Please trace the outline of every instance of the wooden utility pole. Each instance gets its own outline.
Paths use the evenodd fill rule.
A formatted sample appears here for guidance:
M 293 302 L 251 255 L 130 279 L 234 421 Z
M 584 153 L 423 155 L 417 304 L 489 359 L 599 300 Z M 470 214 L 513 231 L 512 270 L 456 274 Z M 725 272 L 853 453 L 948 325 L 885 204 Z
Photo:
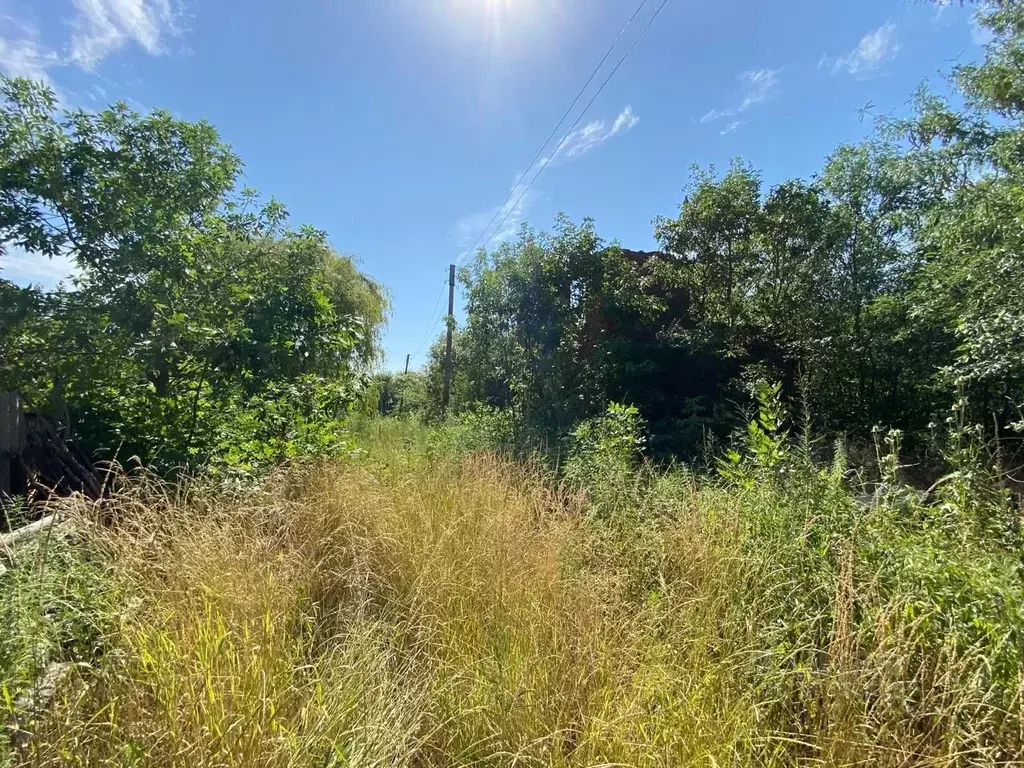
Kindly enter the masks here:
M 411 354 L 407 354 L 405 365 L 404 374 L 408 374 L 408 373 Z
M 446 414 L 450 398 L 452 371 L 452 354 L 454 319 L 453 315 L 454 301 L 455 272 L 456 267 L 452 263 L 449 270 L 449 290 L 446 341 L 445 366 L 445 374 L 442 398 L 442 416 Z

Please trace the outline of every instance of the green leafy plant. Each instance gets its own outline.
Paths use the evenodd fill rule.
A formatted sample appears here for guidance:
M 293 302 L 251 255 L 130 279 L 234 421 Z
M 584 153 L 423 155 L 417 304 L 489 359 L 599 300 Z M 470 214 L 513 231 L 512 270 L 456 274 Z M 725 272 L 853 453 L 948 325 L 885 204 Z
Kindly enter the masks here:
M 571 434 L 564 469 L 565 478 L 571 484 L 586 490 L 589 496 L 589 509 L 599 516 L 614 516 L 617 510 L 629 510 L 638 478 L 636 472 L 642 458 L 646 439 L 644 422 L 635 406 L 613 402 L 609 404 L 604 414 L 581 422 Z
M 769 480 L 783 468 L 784 463 L 790 455 L 789 434 L 785 426 L 789 414 L 781 399 L 781 383 L 758 379 L 751 384 L 750 389 L 755 401 L 755 414 L 746 421 L 745 427 L 738 437 L 736 446 L 726 450 L 724 455 L 718 462 L 718 471 L 726 479 L 748 487 L 758 482 Z

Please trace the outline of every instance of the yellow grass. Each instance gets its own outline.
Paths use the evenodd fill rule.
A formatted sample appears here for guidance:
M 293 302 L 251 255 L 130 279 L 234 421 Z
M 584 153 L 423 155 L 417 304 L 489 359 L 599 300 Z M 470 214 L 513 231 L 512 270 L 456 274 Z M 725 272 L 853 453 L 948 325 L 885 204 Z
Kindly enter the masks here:
M 1006 760 L 1006 745 L 966 744 L 949 726 L 950 713 L 984 720 L 982 709 L 962 709 L 985 698 L 955 676 L 972 674 L 971 659 L 950 659 L 946 672 L 913 665 L 897 605 L 867 650 L 856 636 L 849 613 L 852 563 L 835 580 L 829 640 L 820 648 L 773 648 L 772 603 L 787 583 L 770 564 L 742 558 L 736 503 L 723 491 L 683 486 L 679 512 L 639 544 L 588 522 L 578 497 L 553 491 L 524 468 L 494 457 L 431 461 L 398 445 L 383 445 L 371 459 L 282 473 L 261 493 L 210 502 L 200 495 L 159 500 L 148 490 L 124 495 L 116 529 L 89 528 L 87 547 L 107 560 L 123 606 L 99 658 L 77 669 L 17 760 L 27 765 L 264 766 L 714 766 L 790 764 L 939 765 Z

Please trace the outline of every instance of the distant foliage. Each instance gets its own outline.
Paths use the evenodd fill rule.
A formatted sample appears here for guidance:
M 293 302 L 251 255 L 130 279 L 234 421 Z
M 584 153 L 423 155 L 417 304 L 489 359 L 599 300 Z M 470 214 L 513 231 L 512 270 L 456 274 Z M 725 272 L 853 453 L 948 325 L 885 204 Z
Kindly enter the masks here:
M 444 429 L 431 434 L 429 452 L 433 455 L 444 457 L 460 457 L 479 452 L 506 454 L 513 454 L 522 445 L 517 441 L 514 420 L 508 411 L 481 406 L 471 411 L 465 411 L 448 419 Z
M 411 371 L 407 373 L 380 373 L 373 376 L 364 396 L 364 411 L 382 416 L 412 414 L 426 416 L 429 405 L 427 390 L 427 376 L 419 371 Z
M 645 442 L 643 422 L 636 407 L 611 402 L 604 415 L 581 422 L 572 433 L 566 473 L 571 477 L 599 476 L 607 471 L 620 468 L 630 470 L 635 468 L 642 455 Z

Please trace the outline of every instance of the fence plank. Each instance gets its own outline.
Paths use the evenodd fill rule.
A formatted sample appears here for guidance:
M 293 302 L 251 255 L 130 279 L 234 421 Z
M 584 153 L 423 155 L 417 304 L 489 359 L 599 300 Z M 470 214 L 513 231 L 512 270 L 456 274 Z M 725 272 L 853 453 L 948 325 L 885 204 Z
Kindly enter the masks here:
M 23 446 L 23 434 L 20 401 L 17 393 L 0 393 L 0 454 L 6 453 L 11 454 L 19 452 Z
M 19 398 L 16 393 L 0 393 L 0 505 L 6 496 L 12 492 L 12 468 L 15 455 L 23 449 L 24 435 Z
M 0 534 L 0 557 L 6 557 L 16 547 L 32 540 L 63 520 L 59 514 L 51 514 L 10 533 Z

